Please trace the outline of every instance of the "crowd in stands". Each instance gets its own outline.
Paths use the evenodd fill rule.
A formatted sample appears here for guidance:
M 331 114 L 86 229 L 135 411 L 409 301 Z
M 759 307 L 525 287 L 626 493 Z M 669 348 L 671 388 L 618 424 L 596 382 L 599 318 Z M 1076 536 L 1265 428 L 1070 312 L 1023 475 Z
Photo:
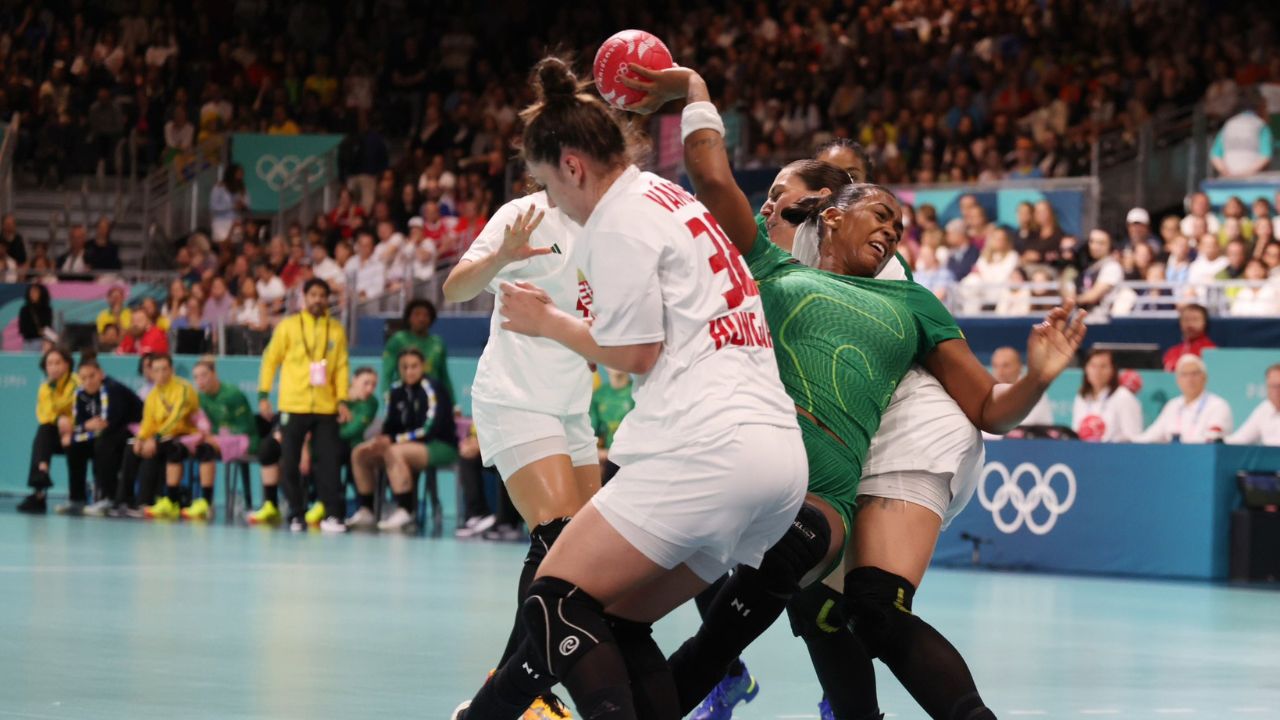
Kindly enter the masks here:
M 927 204 L 910 210 L 902 251 L 914 265 L 915 278 L 961 313 L 993 312 L 1003 315 L 1034 315 L 1054 305 L 1058 297 L 1072 297 L 1084 308 L 1119 316 L 1142 311 L 1169 311 L 1187 302 L 1207 302 L 1214 281 L 1242 281 L 1227 288 L 1223 313 L 1238 316 L 1280 316 L 1280 236 L 1275 208 L 1280 205 L 1280 192 L 1275 196 L 1276 205 L 1261 197 L 1248 207 L 1238 198 L 1230 198 L 1219 215 L 1211 211 L 1208 196 L 1197 191 L 1188 198 L 1186 215 L 1165 215 L 1157 223 L 1143 207 L 1130 210 L 1121 234 L 1093 228 L 1084 239 L 1065 234 L 1048 200 L 1018 206 L 1016 228 L 995 225 L 973 195 L 960 198 L 961 216 L 939 227 L 936 210 Z
M 365 177 L 361 203 L 368 211 L 373 185 L 390 162 L 388 143 L 408 143 L 396 182 L 426 183 L 425 169 L 442 163 L 434 179 L 476 171 L 500 200 L 517 112 L 530 97 L 524 73 L 548 47 L 591 48 L 619 27 L 642 26 L 663 37 L 680 63 L 700 68 L 718 103 L 749 140 L 741 157 L 751 164 L 773 166 L 811 153 L 815 145 L 837 136 L 867 145 L 886 182 L 970 181 L 1088 174 L 1091 140 L 1113 129 L 1130 139 L 1147 117 L 1204 100 L 1211 115 L 1224 120 L 1248 104 L 1253 88 L 1280 85 L 1276 30 L 1264 2 L 1211 6 L 1191 1 L 1118 3 L 1101 0 L 829 0 L 825 2 L 689 3 L 661 15 L 639 0 L 584 7 L 573 4 L 534 8 L 516 0 L 498 0 L 485 14 L 457 15 L 448 3 L 320 2 L 87 3 L 82 0 L 39 0 L 15 5 L 0 17 L 1 116 L 24 115 L 18 163 L 43 181 L 117 162 L 116 147 L 125 138 L 137 141 L 144 166 L 215 154 L 229 132 L 344 133 L 343 174 Z M 401 196 L 398 183 L 385 198 L 391 204 Z

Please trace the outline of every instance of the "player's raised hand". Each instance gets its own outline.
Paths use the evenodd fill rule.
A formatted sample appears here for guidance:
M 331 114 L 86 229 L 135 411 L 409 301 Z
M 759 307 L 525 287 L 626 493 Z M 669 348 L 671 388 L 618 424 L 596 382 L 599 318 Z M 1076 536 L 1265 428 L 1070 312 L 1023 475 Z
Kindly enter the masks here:
M 1033 327 L 1027 343 L 1027 361 L 1028 373 L 1040 378 L 1045 383 L 1050 382 L 1061 374 L 1076 356 L 1086 333 L 1083 313 L 1076 313 L 1074 301 L 1066 301 L 1062 306 L 1053 308 L 1046 316 L 1044 321 Z
M 518 262 L 536 256 L 548 254 L 553 252 L 551 247 L 534 248 L 529 243 L 532 234 L 543 220 L 545 213 L 535 206 L 530 206 L 528 210 L 505 228 L 503 242 L 499 250 L 499 257 L 506 263 Z
M 628 67 L 631 75 L 624 75 L 619 78 L 619 82 L 632 89 L 647 93 L 642 100 L 628 105 L 626 109 L 643 115 L 654 113 L 669 101 L 686 98 L 691 79 L 697 75 L 693 70 L 677 66 L 657 71 L 632 62 Z

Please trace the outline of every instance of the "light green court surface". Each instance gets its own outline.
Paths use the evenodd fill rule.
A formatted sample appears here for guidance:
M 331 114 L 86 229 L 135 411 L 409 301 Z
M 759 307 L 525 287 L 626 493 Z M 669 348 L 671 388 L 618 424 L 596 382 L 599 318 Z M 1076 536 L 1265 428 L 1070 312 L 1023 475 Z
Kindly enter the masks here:
M 0 718 L 160 719 L 189 718 L 446 718 L 458 700 L 472 693 L 500 652 L 509 628 L 522 546 L 403 537 L 293 535 L 271 530 L 15 515 L 10 502 L 0 509 Z M 966 653 L 985 697 L 1001 718 L 1280 718 L 1280 593 L 1214 586 L 937 570 L 927 578 L 916 608 Z M 747 652 L 746 661 L 763 687 L 757 700 L 734 715 L 742 720 L 816 717 L 819 690 L 803 648 L 781 621 Z M 897 719 L 924 716 L 880 665 L 881 707 Z M 669 652 L 696 628 L 696 613 L 685 607 L 659 626 L 658 639 Z

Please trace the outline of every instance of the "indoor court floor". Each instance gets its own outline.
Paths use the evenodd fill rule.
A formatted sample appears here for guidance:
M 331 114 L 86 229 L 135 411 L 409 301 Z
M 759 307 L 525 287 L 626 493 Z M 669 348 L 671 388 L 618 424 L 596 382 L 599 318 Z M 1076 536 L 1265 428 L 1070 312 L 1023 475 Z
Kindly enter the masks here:
M 180 719 L 211 718 L 447 718 L 457 702 L 474 691 L 499 653 L 508 631 L 522 545 L 363 535 L 332 537 L 236 527 L 19 516 L 8 501 L 0 510 L 0 718 Z M 929 573 L 916 609 L 951 638 L 969 659 L 984 697 L 1000 718 L 1074 718 L 1280 718 L 1280 592 L 1186 583 L 1148 582 L 940 569 Z M 801 643 L 792 638 L 783 619 L 746 653 L 746 662 L 763 687 L 757 700 L 734 714 L 740 719 L 816 718 L 820 692 Z M 922 718 L 923 714 L 880 665 L 881 707 L 893 718 Z M 669 652 L 696 628 L 696 612 L 684 608 L 659 626 L 658 639 Z

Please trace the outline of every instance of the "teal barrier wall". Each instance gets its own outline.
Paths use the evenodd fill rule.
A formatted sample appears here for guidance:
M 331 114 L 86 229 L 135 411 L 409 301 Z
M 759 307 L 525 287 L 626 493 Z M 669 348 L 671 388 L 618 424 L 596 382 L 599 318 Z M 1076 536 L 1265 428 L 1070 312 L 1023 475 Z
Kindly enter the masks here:
M 34 408 L 41 375 L 38 369 L 39 356 L 31 353 L 2 353 L 0 357 L 0 407 L 6 408 L 6 412 L 0 414 L 0 453 L 9 458 L 9 470 L 0 475 L 0 494 L 25 494 L 27 490 L 27 473 L 35 424 Z M 256 398 L 259 363 L 258 358 L 242 357 L 219 358 L 218 367 L 221 379 L 238 387 L 248 395 L 252 404 Z M 470 386 L 474 377 L 476 358 L 449 358 L 449 370 L 461 397 L 458 402 L 465 414 L 470 415 Z M 141 385 L 137 357 L 103 356 L 100 359 L 107 374 L 135 389 Z M 443 506 L 449 510 L 456 506 L 453 473 L 440 473 L 440 482 Z M 64 462 L 55 457 L 52 472 L 54 495 L 64 495 L 67 489 Z M 192 365 L 199 359 L 194 356 L 177 356 L 174 362 L 179 376 L 190 378 Z M 360 357 L 351 359 L 352 370 L 366 365 L 376 369 L 380 368 L 381 358 Z M 259 491 L 255 488 L 255 502 L 261 498 Z M 259 482 L 255 468 L 254 475 L 255 485 Z M 219 483 L 219 499 L 222 489 Z
M 12 459 L 10 471 L 0 476 L 0 494 L 25 493 L 27 468 L 34 425 L 34 404 L 39 381 L 38 356 L 27 353 L 2 353 L 0 357 L 0 406 L 10 411 L 0 416 L 0 450 Z M 1208 350 L 1204 356 L 1210 372 L 1209 389 L 1231 403 L 1237 427 L 1265 396 L 1264 370 L 1280 360 L 1280 352 L 1273 350 Z M 1160 371 L 1140 371 L 1144 385 L 1138 396 L 1143 406 L 1145 424 L 1151 424 L 1167 401 L 1178 394 L 1174 376 Z M 1082 369 L 1068 369 L 1048 392 L 1056 423 L 1070 425 L 1073 399 L 1080 386 Z M 258 358 L 226 357 L 219 360 L 219 370 L 224 381 L 234 383 L 253 399 L 257 394 Z M 478 357 L 450 357 L 449 371 L 459 395 L 457 402 L 464 415 L 471 415 L 471 388 Z M 106 356 L 101 359 L 108 374 L 135 387 L 139 385 L 136 358 Z M 451 474 L 441 476 L 442 501 L 447 509 L 453 509 L 454 485 Z M 62 461 L 54 461 L 55 494 L 63 494 L 66 487 Z M 189 378 L 195 356 L 179 356 L 175 363 L 179 375 Z M 378 357 L 358 357 L 351 360 L 353 370 L 361 366 L 382 367 Z

